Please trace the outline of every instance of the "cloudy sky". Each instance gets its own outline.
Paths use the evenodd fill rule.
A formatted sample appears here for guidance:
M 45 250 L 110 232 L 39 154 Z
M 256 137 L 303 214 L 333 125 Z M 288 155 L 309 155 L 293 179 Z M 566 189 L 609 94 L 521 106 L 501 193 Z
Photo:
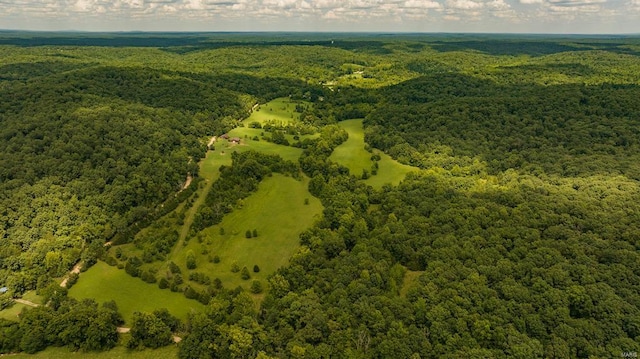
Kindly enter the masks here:
M 436 32 L 566 33 L 640 33 L 640 0 L 0 0 L 0 29 L 117 31 L 327 31 Z

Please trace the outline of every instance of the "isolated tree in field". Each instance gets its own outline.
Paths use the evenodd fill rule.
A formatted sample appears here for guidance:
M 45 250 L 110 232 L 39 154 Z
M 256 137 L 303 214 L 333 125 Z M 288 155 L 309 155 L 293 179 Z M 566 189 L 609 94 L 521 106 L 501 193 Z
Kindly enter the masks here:
M 242 268 L 241 273 L 241 277 L 243 280 L 247 280 L 251 278 L 249 271 L 246 266 Z
M 257 294 L 262 293 L 263 291 L 263 287 L 260 281 L 259 280 L 255 280 L 253 281 L 252 282 L 251 287 L 250 289 L 252 293 Z
M 256 265 L 258 264 L 254 265 L 253 270 L 254 273 L 256 273 L 260 272 L 260 269 L 258 265 Z
M 258 235 L 257 229 L 254 229 L 252 233 L 253 238 L 254 237 L 257 237 Z
M 165 289 L 169 287 L 169 282 L 165 277 L 161 277 L 158 283 L 159 288 L 161 289 Z
M 231 267 L 231 271 L 234 273 L 236 273 L 240 271 L 240 268 L 237 262 L 233 262 L 235 263 L 232 263 Z
M 187 253 L 186 260 L 186 265 L 188 269 L 194 269 L 197 267 L 196 258 L 196 257 L 193 251 L 191 250 L 190 249 Z
M 181 272 L 180 268 L 173 262 L 170 262 L 169 265 L 169 269 L 172 274 L 180 274 Z
M 252 238 L 252 232 L 249 230 L 248 229 L 245 233 L 245 237 L 248 238 Z

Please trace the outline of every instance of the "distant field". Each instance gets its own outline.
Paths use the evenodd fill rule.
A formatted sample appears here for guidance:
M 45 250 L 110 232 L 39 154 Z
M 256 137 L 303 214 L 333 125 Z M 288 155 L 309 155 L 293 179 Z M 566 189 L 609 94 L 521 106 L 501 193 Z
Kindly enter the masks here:
M 219 168 L 218 163 L 230 165 L 231 163 L 230 152 L 242 152 L 252 150 L 263 153 L 280 155 L 283 159 L 296 162 L 302 153 L 303 149 L 288 146 L 280 145 L 261 140 L 257 141 L 251 140 L 254 134 L 260 137 L 261 130 L 244 128 L 237 128 L 229 132 L 230 137 L 241 137 L 241 143 L 237 145 L 225 140 L 216 141 L 214 154 L 218 154 L 218 158 L 214 155 L 212 159 Z M 219 157 L 228 156 L 228 159 Z M 246 133 L 248 138 L 243 137 Z
M 340 122 L 339 125 L 347 131 L 349 135 L 348 139 L 334 150 L 329 159 L 345 166 L 349 169 L 351 174 L 359 178 L 365 169 L 370 173 L 373 162 L 370 158 L 372 154 L 365 150 L 364 133 L 362 123 L 363 119 L 354 119 Z
M 421 169 L 414 167 L 402 164 L 398 162 L 385 153 L 378 150 L 374 150 L 374 153 L 380 155 L 381 159 L 378 163 L 379 166 L 377 175 L 371 177 L 364 181 L 367 184 L 375 188 L 380 188 L 385 184 L 398 185 L 406 176 L 409 172 L 416 172 Z
M 140 279 L 129 276 L 126 272 L 99 261 L 87 271 L 81 274 L 79 282 L 70 289 L 69 295 L 79 299 L 92 298 L 100 303 L 113 300 L 117 303 L 119 310 L 124 317 L 126 322 L 130 322 L 133 311 L 145 311 L 149 312 L 161 308 L 166 308 L 174 315 L 184 320 L 192 310 L 199 311 L 205 307 L 195 300 L 186 299 L 181 293 L 175 293 L 168 290 L 161 290 L 154 284 L 148 284 Z
M 329 159 L 345 166 L 351 171 L 349 172 L 359 178 L 365 169 L 371 174 L 371 167 L 373 163 L 371 160 L 371 154 L 365 150 L 363 123 L 363 119 L 354 119 L 340 122 L 339 125 L 345 129 L 349 134 L 348 140 L 336 148 Z M 381 160 L 377 162 L 379 167 L 377 174 L 372 176 L 363 182 L 375 188 L 379 188 L 388 183 L 396 186 L 408 173 L 420 170 L 414 167 L 402 164 L 396 161 L 386 154 L 377 150 L 373 152 L 381 156 Z
M 13 354 L 6 357 L 14 359 L 72 359 L 76 358 L 81 359 L 154 359 L 177 358 L 178 349 L 174 344 L 160 349 L 146 349 L 141 351 L 135 350 L 136 351 L 129 350 L 122 346 L 118 346 L 109 351 L 103 352 L 73 352 L 65 347 L 50 347 L 43 351 L 33 354 Z
M 173 260 L 186 270 L 185 263 L 187 250 L 192 250 L 196 253 L 198 265 L 196 271 L 206 273 L 212 278 L 220 278 L 226 288 L 234 288 L 240 285 L 248 289 L 251 281 L 242 280 L 239 273 L 231 273 L 232 263 L 237 262 L 240 268 L 245 266 L 250 270 L 252 279 L 261 279 L 264 284 L 267 276 L 278 268 L 287 264 L 290 257 L 299 247 L 299 234 L 305 229 L 310 227 L 321 214 L 322 208 L 319 200 L 308 193 L 308 179 L 301 181 L 277 174 L 262 181 L 258 191 L 244 200 L 243 207 L 227 215 L 220 224 L 209 228 L 203 231 L 205 240 L 201 243 L 193 239 L 178 254 Z M 247 239 L 244 233 L 257 229 L 258 237 Z M 221 263 L 209 263 L 208 255 L 218 255 Z M 252 270 L 254 265 L 258 265 L 261 272 L 255 274 Z M 224 228 L 224 235 L 220 235 L 220 228 Z M 309 199 L 309 205 L 304 204 L 305 199 Z M 209 251 L 204 255 L 203 250 Z
M 288 123 L 299 120 L 301 114 L 295 111 L 296 104 L 300 103 L 306 106 L 310 106 L 310 103 L 302 101 L 294 101 L 288 98 L 277 98 L 265 104 L 259 105 L 257 109 L 253 111 L 249 118 L 243 122 L 247 124 L 255 121 L 263 124 L 268 121 L 273 120 Z

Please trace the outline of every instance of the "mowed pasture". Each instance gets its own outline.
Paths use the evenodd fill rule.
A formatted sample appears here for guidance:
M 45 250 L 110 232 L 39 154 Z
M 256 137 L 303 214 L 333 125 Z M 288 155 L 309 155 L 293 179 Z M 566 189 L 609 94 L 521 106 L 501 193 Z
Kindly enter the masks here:
M 336 148 L 329 158 L 329 159 L 349 168 L 350 173 L 360 179 L 365 169 L 370 175 L 364 182 L 369 185 L 375 188 L 380 188 L 385 184 L 396 185 L 405 178 L 408 173 L 418 171 L 418 168 L 402 164 L 396 161 L 388 155 L 376 149 L 371 153 L 365 150 L 364 134 L 363 123 L 363 119 L 353 119 L 340 122 L 339 125 L 347 131 L 349 135 L 349 139 Z M 376 175 L 371 175 L 372 167 L 374 163 L 371 158 L 373 154 L 379 155 L 378 167 Z
M 420 171 L 419 168 L 400 163 L 382 151 L 374 150 L 374 153 L 379 155 L 381 159 L 378 161 L 378 171 L 375 176 L 371 176 L 363 182 L 375 188 L 379 189 L 385 184 L 397 185 L 405 178 L 408 173 Z
M 329 159 L 342 165 L 348 168 L 351 174 L 359 178 L 366 169 L 370 174 L 373 163 L 371 159 L 372 154 L 365 150 L 363 123 L 363 119 L 353 119 L 340 122 L 339 125 L 348 132 L 349 138 L 343 143 L 335 148 Z
M 285 124 L 297 121 L 300 119 L 300 113 L 295 111 L 297 105 L 299 104 L 303 106 L 311 106 L 310 102 L 292 100 L 285 97 L 283 98 L 278 98 L 264 104 L 259 105 L 246 120 L 242 121 L 246 124 L 253 122 L 258 122 L 262 125 L 269 121 L 279 122 Z
M 29 309 L 30 307 L 26 305 L 19 303 L 15 303 L 14 305 L 9 308 L 3 309 L 0 313 L 0 318 L 13 321 L 18 321 L 19 317 L 18 316 L 23 309 Z
M 185 298 L 183 294 L 159 289 L 157 285 L 147 283 L 138 278 L 131 277 L 125 271 L 110 266 L 103 262 L 99 261 L 88 270 L 80 275 L 80 279 L 69 291 L 69 296 L 79 299 L 92 298 L 101 303 L 114 300 L 125 320 L 126 325 L 130 324 L 133 312 L 138 311 L 150 312 L 162 308 L 167 308 L 171 314 L 183 320 L 187 319 L 187 314 L 193 311 L 201 311 L 204 307 L 200 302 Z
M 266 277 L 278 268 L 287 264 L 289 259 L 300 248 L 299 239 L 300 233 L 311 226 L 321 214 L 322 206 L 319 200 L 308 193 L 308 179 L 298 180 L 277 173 L 261 181 L 258 191 L 242 201 L 241 207 L 226 215 L 220 224 L 205 229 L 199 236 L 201 240 L 193 239 L 171 259 L 180 266 L 184 273 L 188 273 L 185 263 L 187 251 L 193 251 L 197 257 L 197 267 L 194 271 L 205 273 L 212 278 L 219 278 L 227 289 L 239 286 L 249 290 L 252 280 L 258 279 L 266 286 Z M 240 268 L 247 267 L 251 275 L 251 280 L 242 280 L 239 272 L 231 272 L 234 262 Z M 257 231 L 258 237 L 246 238 L 246 231 Z M 209 259 L 214 256 L 219 256 L 219 263 L 214 263 Z M 261 269 L 257 274 L 252 271 L 255 264 Z
M 45 350 L 34 354 L 11 354 L 9 358 L 16 359 L 103 359 L 147 359 L 170 358 L 177 358 L 178 354 L 178 350 L 177 346 L 173 345 L 168 346 L 157 349 L 131 350 L 119 345 L 109 351 L 99 352 L 71 351 L 65 347 L 49 347 Z

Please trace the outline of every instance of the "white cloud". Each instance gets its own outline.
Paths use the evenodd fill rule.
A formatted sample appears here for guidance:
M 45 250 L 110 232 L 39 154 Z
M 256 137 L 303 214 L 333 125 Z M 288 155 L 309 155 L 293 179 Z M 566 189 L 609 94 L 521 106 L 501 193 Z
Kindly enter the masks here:
M 423 0 L 407 0 L 409 1 L 405 1 L 402 7 L 406 8 L 415 9 L 438 9 L 442 8 L 442 6 L 439 2 L 435 1 Z
M 200 27 L 196 29 L 221 30 L 243 30 L 246 25 L 252 30 L 256 29 L 275 30 L 279 29 L 318 30 L 351 29 L 355 30 L 406 31 L 408 24 L 414 24 L 412 30 L 427 31 L 481 31 L 485 30 L 510 32 L 523 30 L 513 27 L 513 23 L 528 24 L 527 31 L 556 33 L 556 29 L 570 28 L 572 32 L 596 32 L 599 25 L 605 23 L 615 23 L 617 19 L 626 19 L 630 27 L 628 32 L 640 32 L 640 0 L 0 0 L 0 28 L 28 28 L 29 24 L 49 24 L 53 27 L 64 29 L 94 30 L 91 22 L 107 24 L 101 30 L 145 29 L 146 24 L 154 24 L 153 30 L 178 23 L 177 30 L 189 30 L 196 22 Z M 121 28 L 122 24 L 128 24 L 126 28 Z
M 478 9 L 482 8 L 484 5 L 483 3 L 470 0 L 447 0 L 445 5 L 449 8 L 465 10 L 469 10 Z

